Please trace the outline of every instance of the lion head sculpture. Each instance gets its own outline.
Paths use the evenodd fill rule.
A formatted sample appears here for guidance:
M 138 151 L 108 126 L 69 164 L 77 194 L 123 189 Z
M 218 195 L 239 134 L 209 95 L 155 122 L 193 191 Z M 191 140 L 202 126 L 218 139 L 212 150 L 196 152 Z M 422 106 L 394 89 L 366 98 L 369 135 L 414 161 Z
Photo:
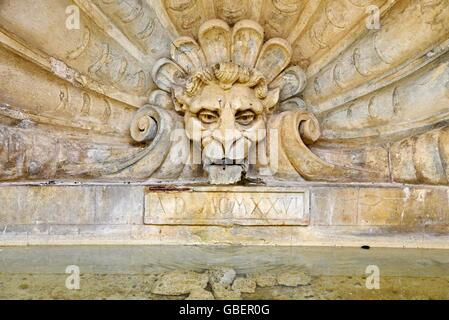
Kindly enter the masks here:
M 172 42 L 171 57 L 158 60 L 153 68 L 152 77 L 158 88 L 150 97 L 150 103 L 159 107 L 174 109 L 183 116 L 186 137 L 201 151 L 201 163 L 212 183 L 234 183 L 240 180 L 243 173 L 247 171 L 249 166 L 260 160 L 257 149 L 265 148 L 266 131 L 268 118 L 275 112 L 280 103 L 296 95 L 305 87 L 305 73 L 298 66 L 289 66 L 292 52 L 289 42 L 280 38 L 274 38 L 264 42 L 264 30 L 257 22 L 243 19 L 231 28 L 222 20 L 209 20 L 200 27 L 197 41 L 189 37 L 181 37 Z

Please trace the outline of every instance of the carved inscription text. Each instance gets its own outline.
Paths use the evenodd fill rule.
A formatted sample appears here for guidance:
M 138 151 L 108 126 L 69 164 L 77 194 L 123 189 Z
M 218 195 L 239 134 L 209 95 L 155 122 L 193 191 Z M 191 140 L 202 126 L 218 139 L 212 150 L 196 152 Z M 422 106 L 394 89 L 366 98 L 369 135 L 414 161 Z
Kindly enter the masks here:
M 227 225 L 231 224 L 252 225 L 307 225 L 309 221 L 309 210 L 308 191 L 301 189 L 272 188 L 264 187 L 221 187 L 213 188 L 195 187 L 186 191 L 154 191 L 150 188 L 146 195 L 145 210 L 145 224 L 181 224 L 204 225 Z

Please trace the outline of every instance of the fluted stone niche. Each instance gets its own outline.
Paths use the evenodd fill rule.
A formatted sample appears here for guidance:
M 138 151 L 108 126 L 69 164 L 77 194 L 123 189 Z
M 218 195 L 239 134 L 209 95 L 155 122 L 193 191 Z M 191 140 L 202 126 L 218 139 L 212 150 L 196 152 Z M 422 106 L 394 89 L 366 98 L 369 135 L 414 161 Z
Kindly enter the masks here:
M 449 219 L 449 43 L 449 0 L 266 0 L 72 0 L 0 0 L 0 244 L 91 243 L 343 245 L 369 244 L 383 246 L 447 247 Z

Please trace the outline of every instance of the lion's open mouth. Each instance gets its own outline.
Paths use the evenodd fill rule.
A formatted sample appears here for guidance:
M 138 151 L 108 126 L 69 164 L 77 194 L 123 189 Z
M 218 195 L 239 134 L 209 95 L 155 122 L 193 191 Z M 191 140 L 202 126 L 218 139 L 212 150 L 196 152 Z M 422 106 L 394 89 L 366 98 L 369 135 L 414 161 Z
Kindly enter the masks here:
M 209 182 L 212 184 L 233 184 L 238 182 L 242 179 L 242 175 L 246 172 L 247 168 L 247 164 L 245 160 L 223 159 L 222 160 L 207 164 L 204 165 L 204 168 L 208 173 Z

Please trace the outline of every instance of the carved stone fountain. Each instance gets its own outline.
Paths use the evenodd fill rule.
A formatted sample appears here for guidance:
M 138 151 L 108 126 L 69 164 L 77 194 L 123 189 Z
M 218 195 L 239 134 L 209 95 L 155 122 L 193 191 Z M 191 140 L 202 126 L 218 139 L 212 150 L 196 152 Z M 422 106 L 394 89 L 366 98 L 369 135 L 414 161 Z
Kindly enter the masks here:
M 0 243 L 132 243 L 334 245 L 358 245 L 368 242 L 384 246 L 447 247 L 449 218 L 449 42 L 449 0 L 312 0 L 230 0 L 40 0 L 4 0 L 0 2 L 0 226 Z

